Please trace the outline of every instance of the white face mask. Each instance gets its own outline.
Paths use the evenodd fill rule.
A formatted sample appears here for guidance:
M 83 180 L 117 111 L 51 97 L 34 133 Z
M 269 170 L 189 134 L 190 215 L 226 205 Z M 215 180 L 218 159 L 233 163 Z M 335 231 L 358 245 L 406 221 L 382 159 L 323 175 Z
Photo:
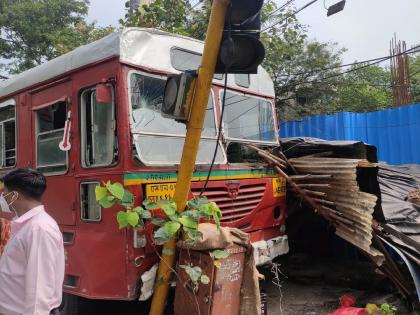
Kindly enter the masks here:
M 10 204 L 6 201 L 5 196 L 7 196 L 14 192 L 10 192 L 6 195 L 3 194 L 5 193 L 1 193 L 0 198 L 0 206 L 3 212 L 6 213 L 12 213 L 11 209 L 10 209 L 12 204 L 16 201 L 17 198 L 14 199 Z M 14 213 L 16 214 L 16 211 L 13 210 Z M 13 209 L 13 207 L 11 208 Z

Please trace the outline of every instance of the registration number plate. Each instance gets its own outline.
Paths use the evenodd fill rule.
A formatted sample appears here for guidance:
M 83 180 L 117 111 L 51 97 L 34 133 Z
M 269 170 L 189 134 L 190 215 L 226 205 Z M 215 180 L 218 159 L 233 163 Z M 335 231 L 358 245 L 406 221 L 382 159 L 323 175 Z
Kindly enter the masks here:
M 273 178 L 273 196 L 276 197 L 282 197 L 286 195 L 286 179 L 282 177 L 277 177 L 279 178 Z
M 160 200 L 167 200 L 174 197 L 176 183 L 164 183 L 162 184 L 147 184 L 146 187 L 146 198 L 152 201 L 156 202 Z

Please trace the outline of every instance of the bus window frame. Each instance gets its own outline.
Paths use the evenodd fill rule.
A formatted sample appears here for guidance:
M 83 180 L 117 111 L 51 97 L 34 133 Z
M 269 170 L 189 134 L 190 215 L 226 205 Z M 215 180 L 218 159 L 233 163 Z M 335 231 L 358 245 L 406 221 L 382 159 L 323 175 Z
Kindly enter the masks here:
M 129 118 L 130 132 L 133 136 L 133 141 L 135 141 L 135 136 L 148 135 L 160 137 L 179 138 L 186 138 L 186 132 L 184 135 L 167 133 L 146 132 L 142 131 L 137 132 L 137 134 L 133 134 L 133 130 L 134 126 L 132 105 L 131 98 L 131 74 L 139 74 L 148 77 L 156 78 L 161 79 L 167 81 L 167 75 L 161 74 L 150 73 L 140 70 L 130 69 L 127 74 L 127 94 L 129 110 Z M 213 114 L 215 130 L 215 135 L 211 137 L 207 136 L 202 136 L 201 139 L 213 140 L 217 139 L 217 135 L 219 130 L 219 123 L 217 115 L 219 113 L 215 110 L 217 109 L 215 93 L 212 87 L 211 94 L 213 106 Z M 136 158 L 142 163 L 146 166 L 154 167 L 179 165 L 180 161 L 176 162 L 172 161 L 165 163 L 150 163 L 150 161 L 144 160 L 139 152 L 134 148 L 134 152 L 137 152 L 137 157 L 132 153 L 132 157 Z M 222 165 L 227 163 L 227 156 L 226 151 L 223 145 L 222 139 L 221 138 L 218 144 L 222 154 L 223 160 L 219 162 L 214 163 Z M 203 163 L 199 165 L 208 165 L 211 163 Z M 136 144 L 132 143 L 134 147 Z
M 0 122 L 1 128 L 3 128 L 2 133 L 2 144 L 6 145 L 5 144 L 5 143 L 4 123 L 9 122 L 14 120 L 15 124 L 15 133 L 14 131 L 15 139 L 15 161 L 13 165 L 11 166 L 2 166 L 3 162 L 3 161 L 1 161 L 0 168 L 2 170 L 12 169 L 16 167 L 18 158 L 18 146 L 17 148 L 18 140 L 18 121 L 17 108 L 16 104 L 17 104 L 15 97 L 10 99 L 5 100 L 7 101 L 0 102 L 0 109 L 5 108 L 9 106 L 13 106 L 14 108 L 14 119 L 9 119 L 5 121 Z M 4 154 L 3 158 L 4 162 L 6 161 L 6 150 L 4 150 Z M 0 148 L 1 151 L 4 148 Z
M 79 105 L 78 109 L 79 113 L 79 124 L 78 124 L 80 132 L 80 157 L 81 167 L 84 169 L 105 168 L 112 167 L 118 164 L 119 158 L 118 134 L 117 111 L 117 107 L 115 95 L 115 86 L 111 83 L 112 91 L 112 112 L 114 124 L 114 139 L 113 148 L 117 147 L 118 151 L 116 156 L 114 151 L 114 153 L 112 162 L 108 164 L 96 164 L 89 166 L 86 162 L 85 152 L 86 142 L 86 127 L 85 114 L 83 110 L 83 94 L 90 91 L 96 91 L 95 87 L 96 85 L 85 87 L 79 89 Z
M 69 171 L 69 151 L 65 151 L 66 155 L 65 169 L 61 171 L 47 171 L 49 167 L 63 166 L 63 164 L 50 165 L 42 167 L 39 166 L 38 161 L 38 146 L 39 128 L 38 113 L 42 110 L 50 107 L 58 103 L 65 103 L 66 109 L 66 116 L 69 110 L 68 97 L 63 97 L 53 101 L 42 104 L 33 108 L 33 110 L 35 121 L 35 161 L 36 169 L 41 172 L 45 176 L 51 176 L 66 175 Z M 54 132 L 61 130 L 65 131 L 64 127 L 57 130 L 49 131 L 49 133 Z M 42 134 L 48 133 L 47 131 Z
M 258 140 L 244 139 L 229 137 L 226 131 L 225 124 L 222 120 L 222 128 L 224 136 L 227 141 L 231 141 L 243 143 L 254 143 L 263 144 L 269 146 L 275 146 L 279 145 L 280 141 L 278 133 L 278 129 L 276 127 L 276 117 L 275 106 L 272 99 L 267 98 L 262 96 L 258 96 L 251 94 L 249 94 L 232 90 L 226 90 L 226 93 L 238 94 L 239 95 L 259 99 L 265 101 L 271 105 L 271 109 L 273 116 L 274 128 L 276 141 L 264 141 Z M 219 94 L 219 99 L 221 105 L 223 100 L 224 89 L 220 89 Z
M 82 186 L 85 185 L 95 184 L 98 185 L 100 184 L 100 181 L 90 180 L 92 181 L 85 181 L 80 182 L 79 188 L 80 208 L 80 220 L 85 223 L 92 223 L 97 224 L 102 222 L 103 218 L 103 208 L 98 204 L 100 203 L 95 203 L 99 206 L 100 210 L 99 214 L 99 218 L 98 220 L 86 219 L 83 218 L 83 207 L 82 190 Z

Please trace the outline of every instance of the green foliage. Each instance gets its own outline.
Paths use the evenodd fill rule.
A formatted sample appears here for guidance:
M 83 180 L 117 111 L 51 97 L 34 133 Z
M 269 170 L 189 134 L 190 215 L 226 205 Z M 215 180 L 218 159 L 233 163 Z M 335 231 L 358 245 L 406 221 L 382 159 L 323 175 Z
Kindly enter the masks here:
M 226 251 L 225 250 L 221 250 L 217 249 L 210 253 L 211 257 L 214 259 L 224 259 L 228 257 L 229 257 L 230 254 Z
M 390 86 L 390 81 L 391 79 L 389 70 L 383 68 L 379 66 L 370 66 L 354 72 L 350 72 L 341 78 L 341 82 L 337 84 L 337 97 L 331 105 L 330 112 L 342 111 L 363 112 L 368 112 L 392 107 L 392 92 Z M 362 64 L 351 68 L 352 69 L 362 67 Z
M 200 267 L 191 265 L 181 265 L 179 266 L 182 270 L 183 268 L 187 274 L 188 275 L 190 280 L 194 285 L 198 285 L 199 281 L 203 284 L 209 284 L 210 280 L 208 276 L 204 274 L 202 269 Z
M 99 28 L 95 23 L 89 23 L 85 21 L 88 11 L 89 0 L 17 0 L 0 0 L 0 58 L 11 60 L 11 63 L 2 66 L 11 73 L 18 73 L 33 67 L 58 56 L 79 46 L 100 38 L 112 31 L 112 27 Z
M 410 72 L 411 94 L 413 103 L 420 103 L 420 54 L 418 54 L 415 56 L 410 57 L 409 62 L 410 68 Z
M 198 229 L 199 220 L 214 220 L 218 228 L 220 227 L 221 212 L 215 203 L 209 201 L 205 198 L 194 198 L 187 203 L 187 209 L 183 213 L 179 213 L 176 205 L 173 200 L 154 202 L 147 200 L 143 201 L 143 206 L 138 206 L 134 207 L 134 196 L 128 191 L 118 182 L 113 183 L 109 182 L 98 185 L 95 189 L 96 199 L 103 208 L 109 208 L 117 204 L 125 208 L 125 211 L 119 211 L 117 214 L 117 221 L 120 229 L 129 227 L 136 228 L 139 226 L 145 227 L 145 220 L 150 219 L 149 222 L 157 227 L 153 234 L 154 243 L 158 245 L 163 245 L 170 240 L 181 231 L 187 236 L 189 241 L 193 242 L 202 237 L 202 233 Z M 197 286 L 199 282 L 207 284 L 211 281 L 198 266 L 186 265 L 180 267 L 184 269 L 193 285 Z M 215 265 L 220 267 L 219 259 L 227 258 L 229 254 L 222 250 L 214 250 L 211 255 L 215 261 Z M 162 209 L 166 216 L 165 218 L 159 218 L 153 217 L 153 211 Z M 164 247 L 162 253 L 169 256 L 174 254 L 172 250 Z
M 210 255 L 213 259 L 214 265 L 218 268 L 220 268 L 222 264 L 220 260 L 229 257 L 230 255 L 227 251 L 223 250 L 221 250 L 217 249 L 210 253 Z
M 222 215 L 220 210 L 214 202 L 210 202 L 205 198 L 194 198 L 188 202 L 186 211 L 179 214 L 176 203 L 172 200 L 162 200 L 157 203 L 147 200 L 143 201 L 143 206 L 138 206 L 134 207 L 134 195 L 125 189 L 123 185 L 117 182 L 114 183 L 108 182 L 102 185 L 98 185 L 95 189 L 96 199 L 103 208 L 109 208 L 119 204 L 127 210 L 117 212 L 117 221 L 120 228 L 145 226 L 144 220 L 150 219 L 150 223 L 158 227 L 154 232 L 153 237 L 156 244 L 164 244 L 181 231 L 193 242 L 202 236 L 201 232 L 197 230 L 200 220 L 214 220 L 218 228 L 220 227 L 220 219 Z M 153 217 L 153 211 L 162 209 L 165 214 L 165 218 Z
M 126 1 L 126 13 L 124 19 L 120 19 L 120 24 L 125 27 L 134 27 L 132 26 L 157 28 L 161 30 L 188 36 L 200 39 L 203 39 L 207 29 L 209 14 L 210 16 L 211 2 L 208 0 L 203 0 L 200 8 L 192 9 L 190 1 L 184 0 L 156 0 L 148 5 L 144 5 L 137 10 L 133 11 L 130 7 L 130 1 Z
M 382 304 L 380 308 L 381 312 L 385 315 L 396 315 L 396 311 L 397 309 L 393 306 L 389 304 Z

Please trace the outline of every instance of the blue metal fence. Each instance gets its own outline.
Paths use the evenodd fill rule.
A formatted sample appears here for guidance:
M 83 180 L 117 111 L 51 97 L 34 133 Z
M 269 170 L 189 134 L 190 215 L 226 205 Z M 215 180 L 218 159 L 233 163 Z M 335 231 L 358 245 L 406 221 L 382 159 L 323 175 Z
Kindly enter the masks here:
M 330 140 L 351 140 L 362 141 L 376 146 L 378 150 L 378 158 L 390 164 L 404 164 L 415 163 L 420 164 L 420 104 L 413 105 L 366 113 L 358 113 L 344 112 L 331 115 L 319 115 L 310 117 L 300 120 L 280 123 L 280 133 L 281 137 L 312 137 Z

